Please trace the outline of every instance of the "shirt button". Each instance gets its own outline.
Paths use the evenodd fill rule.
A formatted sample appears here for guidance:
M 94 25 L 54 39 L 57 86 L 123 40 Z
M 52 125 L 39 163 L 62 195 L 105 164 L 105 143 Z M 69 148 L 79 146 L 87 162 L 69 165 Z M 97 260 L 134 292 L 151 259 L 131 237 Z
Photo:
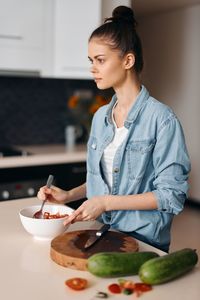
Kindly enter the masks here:
M 118 173 L 119 172 L 119 168 L 114 168 L 114 173 Z

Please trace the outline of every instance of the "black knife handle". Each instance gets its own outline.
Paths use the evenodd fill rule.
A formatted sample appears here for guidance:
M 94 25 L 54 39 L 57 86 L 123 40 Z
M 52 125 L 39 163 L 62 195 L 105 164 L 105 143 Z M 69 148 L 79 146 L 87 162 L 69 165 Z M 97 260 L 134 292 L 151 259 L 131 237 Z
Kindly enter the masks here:
M 110 229 L 110 225 L 109 224 L 105 224 L 100 228 L 101 229 L 96 232 L 96 236 L 101 236 Z

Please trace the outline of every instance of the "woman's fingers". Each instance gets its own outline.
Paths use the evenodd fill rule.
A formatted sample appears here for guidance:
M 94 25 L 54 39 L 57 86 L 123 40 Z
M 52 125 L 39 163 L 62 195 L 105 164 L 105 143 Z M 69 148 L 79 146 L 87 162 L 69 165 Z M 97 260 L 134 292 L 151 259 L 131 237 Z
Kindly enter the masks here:
M 92 217 L 85 212 L 82 206 L 81 206 L 76 210 L 64 221 L 64 225 L 68 225 L 72 223 L 74 223 L 80 221 L 87 221 L 92 220 Z
M 44 188 L 40 188 L 40 189 L 37 194 L 38 200 L 39 198 L 42 202 L 43 201 L 47 199 L 47 196 L 44 190 Z
M 96 217 L 96 215 L 94 211 L 91 206 L 91 204 L 90 202 L 86 200 L 80 207 L 76 210 L 64 221 L 64 225 L 68 225 L 79 221 L 90 221 L 95 219 Z
M 75 221 L 75 220 L 81 212 L 79 208 L 73 212 L 64 222 L 63 224 L 66 225 L 64 226 L 71 224 L 69 223 L 74 223 Z
M 56 202 L 59 201 L 59 195 L 63 194 L 61 189 L 54 186 L 51 186 L 51 188 L 46 187 L 48 186 L 44 186 L 39 189 L 41 190 L 39 190 L 37 195 L 40 200 L 48 200 L 52 202 Z

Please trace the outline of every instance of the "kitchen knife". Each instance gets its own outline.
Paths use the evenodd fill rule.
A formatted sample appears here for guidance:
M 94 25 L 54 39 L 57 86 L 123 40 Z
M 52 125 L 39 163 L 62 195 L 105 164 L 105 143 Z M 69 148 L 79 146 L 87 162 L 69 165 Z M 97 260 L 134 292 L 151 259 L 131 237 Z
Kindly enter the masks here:
M 87 249 L 95 244 L 110 228 L 110 225 L 106 224 L 103 225 L 103 226 L 94 233 L 94 235 L 91 235 L 86 242 L 83 248 L 83 249 L 87 250 Z

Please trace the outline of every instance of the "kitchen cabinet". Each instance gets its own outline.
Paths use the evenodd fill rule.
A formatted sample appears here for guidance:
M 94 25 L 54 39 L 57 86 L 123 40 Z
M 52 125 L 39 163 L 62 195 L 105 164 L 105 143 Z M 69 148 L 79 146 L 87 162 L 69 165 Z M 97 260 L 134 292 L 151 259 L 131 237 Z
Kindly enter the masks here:
M 0 70 L 1 72 L 13 73 L 23 71 L 37 74 L 44 68 L 46 43 L 48 37 L 47 32 L 50 19 L 49 18 L 50 7 L 51 1 L 47 0 L 0 0 Z
M 86 79 L 91 79 L 91 75 L 89 70 L 88 51 L 88 39 L 93 30 L 99 26 L 105 18 L 111 16 L 113 8 L 119 5 L 131 6 L 131 0 L 125 0 L 120 1 L 116 0 L 111 0 L 107 1 L 103 0 L 84 0 L 86 1 L 78 0 L 69 1 L 63 0 L 54 0 L 53 29 L 53 38 L 52 67 L 50 73 L 44 71 L 44 75 L 52 77 Z
M 87 44 L 88 39 L 91 33 L 101 22 L 101 0 L 87 0 L 83 1 L 77 0 L 70 1 L 62 0 L 56 0 L 55 3 L 54 26 L 54 57 L 53 61 L 54 65 L 52 75 L 56 77 L 79 78 L 91 78 L 89 67 Z
M 31 74 L 40 75 L 46 77 L 82 78 L 86 79 L 91 77 L 89 70 L 89 66 L 87 48 L 87 41 L 90 34 L 101 22 L 101 0 L 76 0 L 72 1 L 60 0 L 0 0 L 0 73 L 5 73 L 28 72 Z
M 0 74 L 14 74 L 18 73 L 34 75 L 45 77 L 70 78 L 79 79 L 90 79 L 91 75 L 89 70 L 88 51 L 88 39 L 93 30 L 101 24 L 103 19 L 111 15 L 113 8 L 119 5 L 126 5 L 131 6 L 131 0 L 118 1 L 114 0 L 107 1 L 101 0 L 75 0 L 71 1 L 63 0 L 0 0 Z

